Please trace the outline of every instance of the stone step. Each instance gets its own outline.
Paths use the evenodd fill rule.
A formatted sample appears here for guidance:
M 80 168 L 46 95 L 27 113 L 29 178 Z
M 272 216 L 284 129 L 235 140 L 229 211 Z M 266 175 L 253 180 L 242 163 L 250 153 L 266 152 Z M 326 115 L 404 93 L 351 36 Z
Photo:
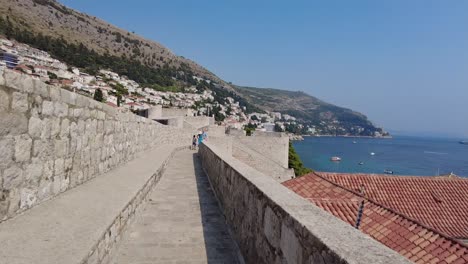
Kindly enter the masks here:
M 89 264 L 105 262 L 115 243 L 119 241 L 123 230 L 129 223 L 136 211 L 140 210 L 140 204 L 158 181 L 169 160 L 177 150 L 176 146 L 166 145 L 139 154 L 135 159 L 105 174 L 99 176 L 49 201 L 43 203 L 14 218 L 0 224 L 0 263 L 17 264 L 42 264 L 85 263 Z

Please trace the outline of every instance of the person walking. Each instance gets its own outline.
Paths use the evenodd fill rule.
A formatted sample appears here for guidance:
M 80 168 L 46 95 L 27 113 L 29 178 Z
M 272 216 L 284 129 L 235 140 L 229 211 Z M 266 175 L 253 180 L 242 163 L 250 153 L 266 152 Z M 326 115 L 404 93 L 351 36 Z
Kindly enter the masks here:
M 197 136 L 195 135 L 193 135 L 191 148 L 192 150 L 196 150 L 197 146 Z
M 198 133 L 198 146 L 200 146 L 200 145 L 203 141 L 203 136 L 201 132 L 199 135 Z

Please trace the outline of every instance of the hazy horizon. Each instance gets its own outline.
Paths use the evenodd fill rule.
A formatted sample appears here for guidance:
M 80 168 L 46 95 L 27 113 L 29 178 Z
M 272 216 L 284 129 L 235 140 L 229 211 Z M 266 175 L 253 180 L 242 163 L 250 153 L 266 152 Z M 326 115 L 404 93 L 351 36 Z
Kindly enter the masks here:
M 298 1 L 291 2 L 275 1 L 244 1 L 228 2 L 206 1 L 188 2 L 179 0 L 171 1 L 152 1 L 148 0 L 125 2 L 84 0 L 80 1 L 62 0 L 67 6 L 100 18 L 149 39 L 159 42 L 177 54 L 194 60 L 226 81 L 241 85 L 304 91 L 322 100 L 361 112 L 377 125 L 391 131 L 421 132 L 454 137 L 468 137 L 468 111 L 465 105 L 468 98 L 468 33 L 466 29 L 468 2 L 406 1 L 377 2 L 373 1 L 328 1 L 324 2 Z

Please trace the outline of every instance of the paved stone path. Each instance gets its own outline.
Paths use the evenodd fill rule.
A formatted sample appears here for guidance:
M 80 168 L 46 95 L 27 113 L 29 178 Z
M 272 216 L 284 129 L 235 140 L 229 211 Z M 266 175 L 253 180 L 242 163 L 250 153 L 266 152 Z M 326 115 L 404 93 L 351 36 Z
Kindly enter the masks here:
M 167 168 L 160 181 L 150 195 L 150 199 L 141 214 L 129 228 L 114 255 L 113 264 L 188 263 L 239 263 L 237 248 L 231 238 L 216 200 L 212 192 L 207 178 L 202 169 L 196 153 L 188 150 L 184 150 L 177 153 L 169 163 Z

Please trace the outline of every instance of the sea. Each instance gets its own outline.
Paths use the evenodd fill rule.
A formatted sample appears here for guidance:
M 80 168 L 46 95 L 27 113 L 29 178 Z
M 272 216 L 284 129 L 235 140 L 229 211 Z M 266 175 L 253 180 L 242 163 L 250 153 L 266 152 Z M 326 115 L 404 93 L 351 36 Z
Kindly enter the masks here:
M 432 176 L 448 174 L 452 172 L 458 176 L 468 177 L 468 145 L 459 144 L 459 140 L 455 139 L 429 138 L 404 136 L 395 136 L 391 138 L 358 138 L 336 137 L 304 137 L 304 141 L 294 141 L 293 144 L 298 154 L 301 158 L 305 166 L 317 171 L 359 173 L 374 173 L 383 174 L 385 170 L 389 170 L 398 175 Z M 329 159 L 335 156 L 342 158 L 341 162 L 333 162 Z

